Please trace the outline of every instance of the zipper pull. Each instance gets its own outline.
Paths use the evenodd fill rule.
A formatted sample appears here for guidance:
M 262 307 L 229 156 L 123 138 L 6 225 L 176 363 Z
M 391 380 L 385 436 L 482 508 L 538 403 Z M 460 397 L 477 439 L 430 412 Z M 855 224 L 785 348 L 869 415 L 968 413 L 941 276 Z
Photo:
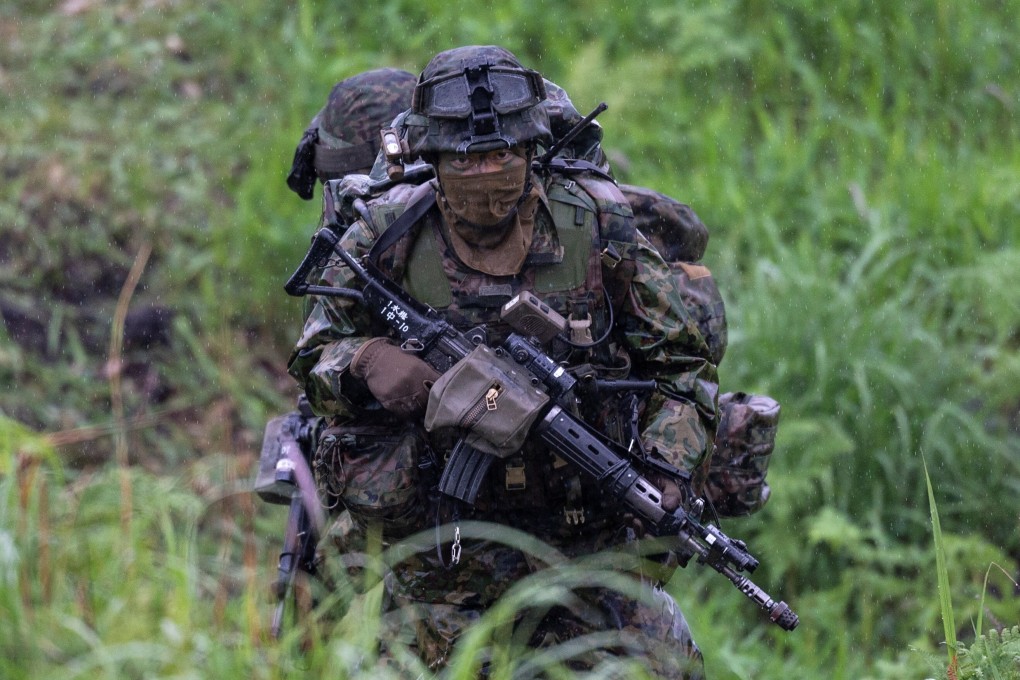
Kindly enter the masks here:
M 496 401 L 501 391 L 499 384 L 490 387 L 485 396 L 486 409 L 489 411 L 493 411 L 497 410 L 497 405 Z

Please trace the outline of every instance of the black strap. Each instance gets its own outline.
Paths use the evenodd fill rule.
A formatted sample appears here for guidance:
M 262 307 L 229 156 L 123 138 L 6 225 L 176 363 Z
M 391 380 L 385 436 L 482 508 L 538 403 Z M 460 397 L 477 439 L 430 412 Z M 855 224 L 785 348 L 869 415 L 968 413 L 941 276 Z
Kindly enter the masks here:
M 540 167 L 546 167 L 551 171 L 566 175 L 584 173 L 590 173 L 596 176 L 614 183 L 615 184 L 616 180 L 604 170 L 590 161 L 578 159 L 569 159 L 561 157 L 557 157 L 550 160 L 546 165 Z
M 286 181 L 289 188 L 305 200 L 310 200 L 314 193 L 314 188 L 317 178 L 315 171 L 315 148 L 318 138 L 318 127 L 311 127 L 305 131 L 295 151 L 292 167 Z
M 425 183 L 413 193 L 405 209 L 376 240 L 369 252 L 368 257 L 371 262 L 377 264 L 381 254 L 390 248 L 416 224 L 436 203 L 435 193 L 429 183 Z
M 323 175 L 334 175 L 338 178 L 362 168 L 371 168 L 375 161 L 378 149 L 378 145 L 371 142 L 365 142 L 360 144 L 337 148 L 319 143 L 315 147 L 314 165 L 317 172 Z

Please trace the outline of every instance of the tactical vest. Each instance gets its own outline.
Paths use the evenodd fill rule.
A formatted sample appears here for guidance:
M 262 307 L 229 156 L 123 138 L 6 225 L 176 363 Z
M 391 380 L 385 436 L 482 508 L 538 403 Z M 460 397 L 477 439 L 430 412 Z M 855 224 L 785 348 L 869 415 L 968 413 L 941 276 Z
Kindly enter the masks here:
M 422 214 L 417 208 L 419 201 L 428 201 L 435 186 L 399 186 L 374 200 L 355 199 L 350 202 L 352 212 L 362 219 L 376 244 L 388 244 L 374 254 L 379 269 L 400 284 L 409 294 L 439 311 L 452 324 L 464 330 L 484 324 L 489 331 L 488 343 L 497 345 L 509 331 L 498 318 L 501 306 L 520 291 L 530 291 L 566 317 L 582 322 L 592 318 L 588 336 L 598 338 L 610 324 L 607 299 L 619 310 L 632 282 L 637 239 L 628 202 L 613 182 L 592 178 L 554 174 L 543 183 L 547 208 L 536 217 L 535 240 L 519 276 L 493 277 L 468 269 L 455 259 L 442 234 L 441 217 L 434 204 Z M 600 497 L 596 483 L 578 476 L 577 472 L 545 453 L 535 456 L 531 442 L 519 454 L 492 468 L 475 511 L 483 513 L 516 510 L 515 522 L 537 521 L 562 525 L 560 529 L 574 531 L 587 515 L 592 530 Z M 380 238 L 405 213 L 423 215 L 406 226 L 403 220 L 387 238 Z M 610 341 L 599 344 L 601 353 L 612 353 Z M 447 450 L 443 442 L 432 439 L 433 450 Z
M 536 224 L 536 240 L 546 240 L 528 256 L 519 277 L 492 277 L 467 269 L 445 254 L 448 250 L 440 229 L 440 216 L 434 207 L 381 257 L 377 264 L 414 297 L 442 312 L 450 322 L 463 328 L 485 323 L 496 332 L 496 339 L 507 330 L 498 321 L 498 308 L 520 291 L 530 291 L 580 327 L 590 318 L 589 338 L 604 334 L 609 322 L 604 289 L 618 309 L 631 281 L 636 237 L 631 220 L 632 214 L 625 197 L 613 183 L 593 178 L 554 175 L 544 183 L 549 216 L 540 211 Z M 413 203 L 433 188 L 427 184 L 410 191 L 403 187 L 374 201 L 353 203 L 356 210 L 377 238 Z

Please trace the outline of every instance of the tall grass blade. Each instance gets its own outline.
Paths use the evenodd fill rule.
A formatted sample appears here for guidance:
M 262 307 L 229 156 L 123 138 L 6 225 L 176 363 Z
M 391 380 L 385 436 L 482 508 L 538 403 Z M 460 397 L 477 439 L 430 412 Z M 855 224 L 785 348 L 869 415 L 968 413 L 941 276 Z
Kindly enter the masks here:
M 997 563 L 993 562 L 988 566 L 985 574 L 978 611 L 978 617 L 975 631 L 975 635 L 978 639 L 982 636 L 983 626 L 983 618 L 985 610 L 985 606 L 989 577 L 992 571 L 993 567 L 1001 571 L 1012 584 L 1015 590 L 1020 586 L 1012 577 L 1009 572 Z
M 957 667 L 957 651 L 956 628 L 949 581 L 945 547 L 935 498 L 926 463 L 922 455 L 922 460 L 927 488 L 936 558 L 936 566 L 939 597 L 946 642 L 948 651 L 948 663 L 954 678 Z

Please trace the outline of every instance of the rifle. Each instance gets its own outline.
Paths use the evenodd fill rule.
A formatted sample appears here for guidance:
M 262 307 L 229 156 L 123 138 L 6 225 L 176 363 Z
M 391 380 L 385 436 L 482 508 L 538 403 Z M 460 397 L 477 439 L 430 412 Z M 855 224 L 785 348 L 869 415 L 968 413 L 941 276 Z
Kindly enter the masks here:
M 752 573 L 759 564 L 743 542 L 726 536 L 718 527 L 700 524 L 700 503 L 692 503 L 693 511 L 680 507 L 670 513 L 662 505 L 662 491 L 639 473 L 626 450 L 600 434 L 572 413 L 569 400 L 578 381 L 529 338 L 514 331 L 495 352 L 510 356 L 550 397 L 552 404 L 530 433 L 580 471 L 594 478 L 603 490 L 639 516 L 655 536 L 676 538 L 674 548 L 683 567 L 693 557 L 726 577 L 743 594 L 768 613 L 769 619 L 785 630 L 793 630 L 800 621 L 786 602 L 776 601 L 741 572 Z M 370 258 L 356 259 L 337 245 L 340 239 L 331 220 L 335 213 L 326 196 L 326 225 L 317 231 L 305 259 L 284 288 L 294 296 L 309 294 L 355 299 L 402 340 L 404 349 L 415 353 L 442 374 L 484 340 L 484 333 L 475 328 L 463 333 L 444 320 L 435 309 L 414 299 L 380 271 Z M 451 453 L 439 487 L 452 489 L 469 498 L 478 487 L 492 457 L 465 445 L 458 445 Z M 305 284 L 304 278 L 315 266 L 322 266 L 334 252 L 364 285 L 362 290 Z M 689 475 L 663 462 L 646 459 L 642 463 L 689 484 Z
M 266 425 L 258 473 L 253 487 L 261 499 L 269 503 L 290 505 L 283 547 L 279 557 L 277 579 L 272 588 L 277 604 L 271 623 L 271 635 L 278 640 L 282 631 L 287 597 L 293 590 L 298 571 L 313 576 L 317 575 L 316 548 L 324 523 L 309 465 L 323 421 L 312 413 L 303 394 L 298 403 L 298 410 L 270 420 Z

